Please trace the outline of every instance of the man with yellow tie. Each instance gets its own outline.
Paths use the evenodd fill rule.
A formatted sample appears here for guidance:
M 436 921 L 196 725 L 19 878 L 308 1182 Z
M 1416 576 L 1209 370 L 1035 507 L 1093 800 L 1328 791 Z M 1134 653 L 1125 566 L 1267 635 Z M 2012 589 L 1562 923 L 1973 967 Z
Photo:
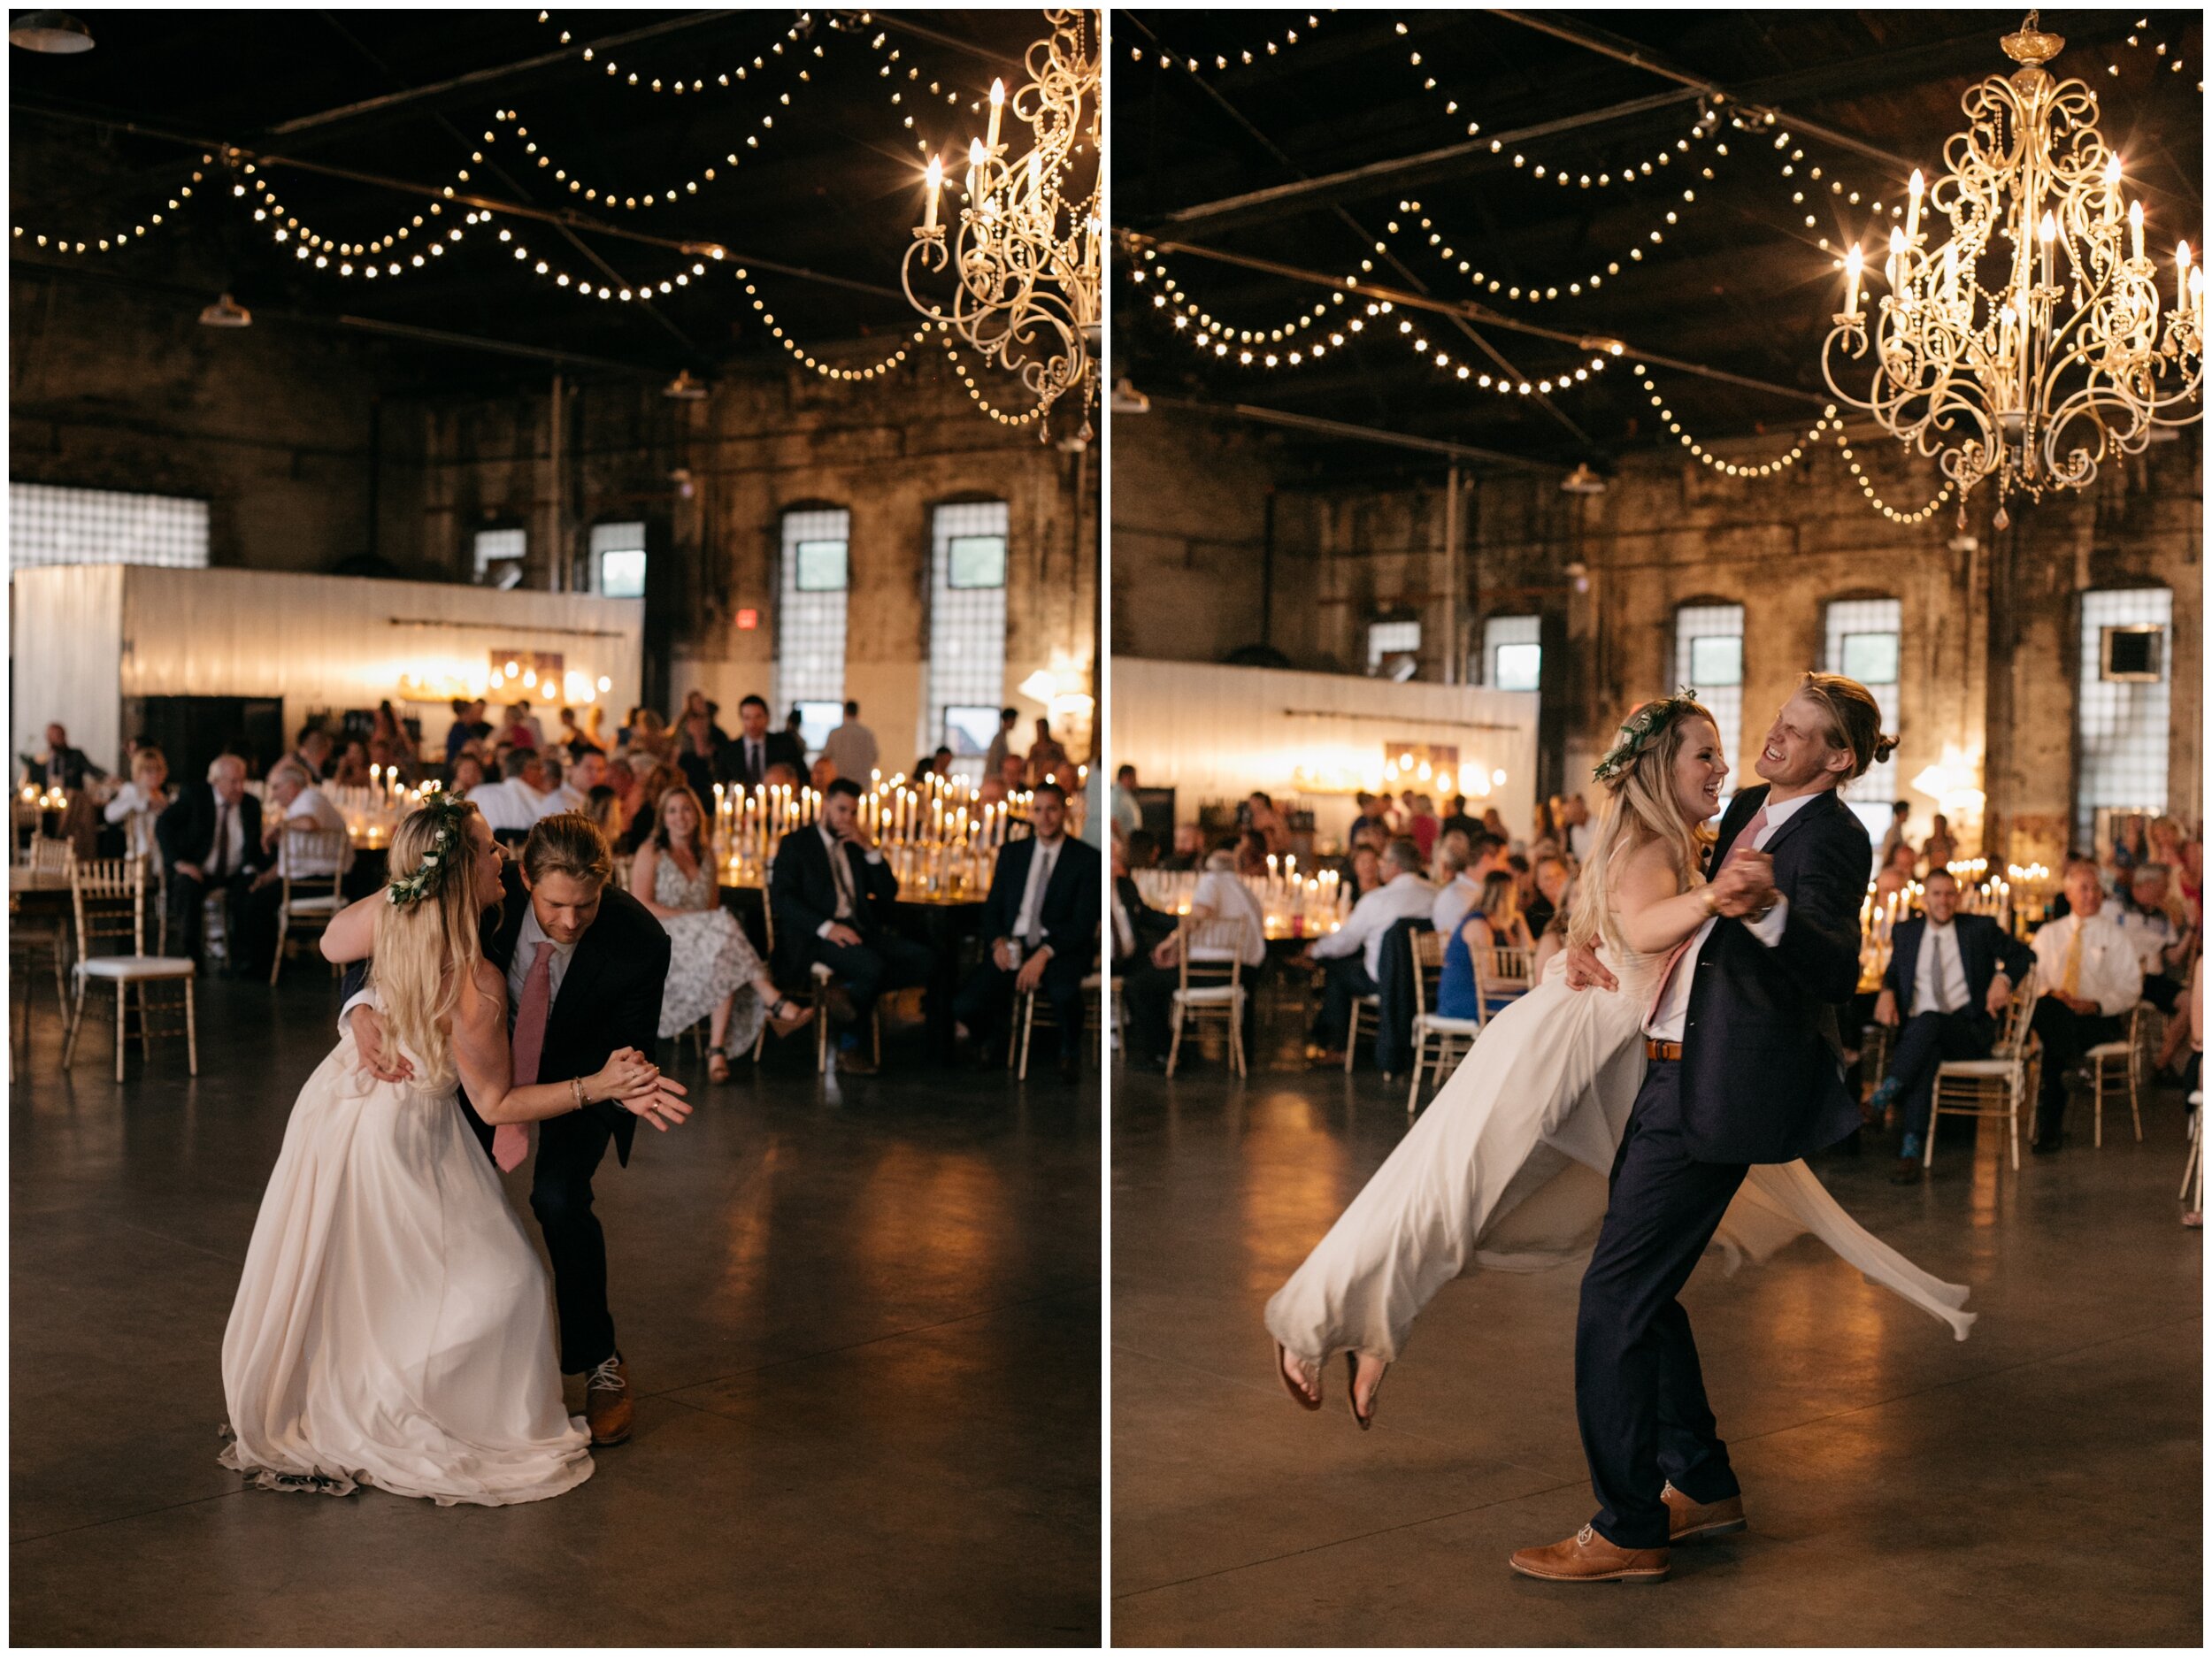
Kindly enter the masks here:
M 2032 1150 L 2040 1155 L 2062 1147 L 2068 1082 L 2074 1068 L 2091 1047 L 2124 1036 L 2125 1016 L 2141 998 L 2142 977 L 2139 953 L 2127 935 L 2104 909 L 2105 898 L 2097 865 L 2085 860 L 2070 867 L 2063 882 L 2070 914 L 2045 924 L 2032 939 L 2039 981 L 2047 987 L 2034 1011 L 2033 1026 L 2044 1047 L 2042 1077 Z

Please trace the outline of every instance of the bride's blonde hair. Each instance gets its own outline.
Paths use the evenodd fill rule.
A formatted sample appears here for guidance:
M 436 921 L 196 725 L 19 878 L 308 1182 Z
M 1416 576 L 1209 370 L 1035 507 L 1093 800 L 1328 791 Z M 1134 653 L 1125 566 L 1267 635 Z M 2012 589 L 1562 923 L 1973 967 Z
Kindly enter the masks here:
M 478 808 L 465 801 L 433 795 L 433 801 L 403 819 L 393 836 L 388 863 L 395 878 L 388 903 L 377 916 L 372 976 L 380 992 L 388 1030 L 428 1070 L 419 1084 L 434 1091 L 450 1085 L 453 1069 L 449 1026 L 463 985 L 472 983 L 481 959 L 480 909 L 474 894 L 473 863 L 476 854 L 467 827 Z
M 1703 884 L 1702 853 L 1715 836 L 1708 825 L 1686 819 L 1675 798 L 1671 772 L 1694 721 L 1702 719 L 1718 728 L 1709 711 L 1688 691 L 1641 704 L 1621 727 L 1622 740 L 1598 769 L 1596 777 L 1606 795 L 1590 853 L 1577 878 L 1572 913 L 1567 930 L 1568 947 L 1594 947 L 1601 937 L 1618 948 L 1623 946 L 1612 920 L 1612 883 L 1618 868 L 1641 847 L 1656 840 L 1666 847 L 1680 891 Z

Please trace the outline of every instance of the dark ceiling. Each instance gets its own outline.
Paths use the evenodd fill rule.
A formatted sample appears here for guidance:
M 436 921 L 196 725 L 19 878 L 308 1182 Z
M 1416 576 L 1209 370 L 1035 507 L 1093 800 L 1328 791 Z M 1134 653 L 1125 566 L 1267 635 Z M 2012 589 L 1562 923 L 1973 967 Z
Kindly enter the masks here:
M 922 146 L 957 155 L 982 119 L 974 111 L 995 73 L 1018 86 L 1024 52 L 1045 29 L 1035 10 L 918 12 L 329 11 L 276 9 L 87 12 L 97 44 L 76 56 L 11 50 L 12 249 L 19 264 L 69 264 L 95 280 L 228 287 L 247 307 L 310 318 L 349 317 L 567 352 L 663 372 L 780 351 L 754 297 L 795 338 L 872 361 L 915 326 L 898 273 L 920 205 Z M 266 181 L 287 218 L 347 246 L 409 227 L 364 275 L 365 257 L 328 249 L 326 269 L 297 259 L 298 232 L 278 242 L 256 180 Z M 473 226 L 462 200 L 429 206 L 447 186 L 502 203 L 576 213 L 567 226 L 506 211 Z M 95 242 L 142 223 L 118 252 L 58 256 L 35 237 Z M 251 174 L 201 160 L 217 144 L 262 157 Z M 638 299 L 587 299 L 572 285 L 587 279 Z M 723 264 L 679 250 L 686 242 L 726 246 Z M 425 242 L 457 226 L 465 239 L 430 257 Z M 557 169 L 603 195 L 594 202 L 556 177 Z M 626 201 L 673 189 L 678 199 L 632 208 Z M 205 175 L 190 201 L 176 195 L 196 171 Z M 733 271 L 742 264 L 758 291 L 749 297 Z
M 1438 439 L 1558 465 L 1607 463 L 1661 434 L 1627 364 L 1642 358 L 1686 429 L 1714 438 L 1802 430 L 1823 406 L 1818 353 L 1842 288 L 1832 263 L 1852 241 L 1883 248 L 1912 165 L 1936 175 L 1970 84 L 2016 67 L 1998 47 L 2021 14 L 1932 8 L 1891 12 L 1654 10 L 1621 12 L 1118 11 L 1110 15 L 1112 210 L 1117 227 L 1248 261 L 1233 265 L 1186 250 L 1165 260 L 1182 293 L 1233 329 L 1272 331 L 1322 303 L 1326 318 L 1222 357 L 1174 330 L 1125 249 L 1116 268 L 1114 372 L 1154 398 L 1252 405 Z M 2102 102 L 2101 134 L 2124 157 L 2161 260 L 2179 235 L 2201 247 L 2201 13 L 2045 12 L 2040 25 L 2069 40 L 2053 70 L 2087 81 Z M 1252 262 L 1470 302 L 1568 340 L 1400 306 L 1374 319 L 1317 286 Z M 1295 432 L 1284 437 L 1301 458 L 1329 472 L 1437 469 L 1444 461 Z M 1546 398 L 1483 391 L 1455 367 L 1535 382 L 1590 364 L 1589 336 L 1624 340 L 1632 354 Z M 1287 353 L 1334 329 L 1347 344 L 1292 368 Z M 1754 122 L 1756 136 L 1720 118 L 1701 137 L 1691 132 L 1705 108 Z M 1662 355 L 1738 378 L 1707 380 L 1652 360 Z M 1294 187 L 1363 169 L 1369 173 L 1318 188 Z M 1684 81 L 1719 88 L 1717 104 Z

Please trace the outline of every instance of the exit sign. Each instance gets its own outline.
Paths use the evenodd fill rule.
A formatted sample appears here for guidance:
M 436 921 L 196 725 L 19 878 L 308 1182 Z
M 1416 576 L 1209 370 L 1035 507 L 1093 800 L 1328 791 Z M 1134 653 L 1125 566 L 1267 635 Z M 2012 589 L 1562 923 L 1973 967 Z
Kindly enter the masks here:
M 757 630 L 759 625 L 760 611 L 756 608 L 739 608 L 736 613 L 736 627 L 741 631 Z

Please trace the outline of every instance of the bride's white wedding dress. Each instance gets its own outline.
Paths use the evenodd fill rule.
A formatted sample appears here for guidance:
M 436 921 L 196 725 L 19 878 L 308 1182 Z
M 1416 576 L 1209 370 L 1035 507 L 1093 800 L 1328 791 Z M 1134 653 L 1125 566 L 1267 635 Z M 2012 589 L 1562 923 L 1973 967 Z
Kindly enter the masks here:
M 447 1504 L 505 1505 L 557 1496 L 592 1476 L 588 1431 L 564 1410 L 547 1277 L 451 1093 L 379 1082 L 359 1069 L 349 1030 L 299 1093 L 261 1208 L 223 1343 L 222 1368 L 231 1438 L 220 1461 L 265 1487 L 348 1494 L 359 1484 Z
M 1640 1029 L 1665 958 L 1606 948 L 1601 952 L 1621 984 L 1615 993 L 1567 987 L 1563 954 L 1528 993 L 1494 1018 L 1425 1111 L 1265 1309 L 1266 1325 L 1289 1354 L 1317 1366 L 1348 1350 L 1395 1360 L 1415 1317 L 1444 1285 L 1475 1265 L 1502 1270 L 1540 1270 L 1586 1254 L 1594 1245 L 1607 1206 L 1609 1173 L 1647 1064 Z M 1969 1290 L 1932 1277 L 1858 1226 L 1801 1162 L 1753 1166 L 1714 1239 L 1732 1269 L 1746 1257 L 1761 1261 L 1793 1238 L 1810 1231 L 1871 1280 L 1945 1322 L 1962 1341 L 1977 1315 L 1962 1310 Z

